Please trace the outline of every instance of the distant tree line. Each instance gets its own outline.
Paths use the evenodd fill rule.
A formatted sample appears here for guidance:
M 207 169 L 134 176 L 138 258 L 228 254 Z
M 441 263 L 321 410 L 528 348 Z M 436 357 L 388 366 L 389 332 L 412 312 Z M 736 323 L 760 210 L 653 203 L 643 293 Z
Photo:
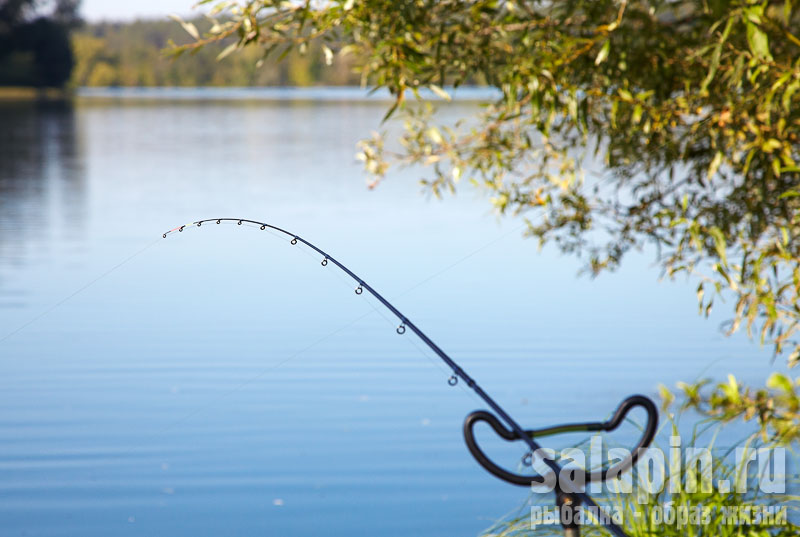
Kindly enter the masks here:
M 221 62 L 218 57 L 225 46 L 204 48 L 193 54 L 185 54 L 176 61 L 163 52 L 171 41 L 178 43 L 189 41 L 189 36 L 179 23 L 169 20 L 140 20 L 127 23 L 100 23 L 84 25 L 72 33 L 72 45 L 76 61 L 70 82 L 75 86 L 282 86 L 345 85 L 356 84 L 360 81 L 347 59 L 326 57 L 323 47 L 315 45 L 303 51 L 295 50 L 288 55 L 285 62 L 259 65 L 261 52 L 255 49 L 241 50 L 229 55 Z M 201 19 L 192 22 L 203 32 L 209 25 L 208 21 Z
M 68 82 L 75 62 L 71 47 L 69 33 L 79 22 L 77 14 L 80 0 L 0 0 L 0 86 L 62 87 Z

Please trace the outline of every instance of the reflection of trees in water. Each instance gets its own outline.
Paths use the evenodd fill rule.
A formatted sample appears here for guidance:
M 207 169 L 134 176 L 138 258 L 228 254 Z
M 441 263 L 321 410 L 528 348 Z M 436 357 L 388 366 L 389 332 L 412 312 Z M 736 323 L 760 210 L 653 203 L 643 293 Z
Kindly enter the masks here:
M 84 220 L 85 190 L 84 163 L 76 129 L 74 109 L 71 104 L 63 102 L 33 103 L 0 103 L 0 268 L 11 266 L 24 266 L 38 248 L 47 241 L 55 228 L 69 222 L 64 228 L 70 230 L 80 229 Z M 58 232 L 58 238 L 64 238 L 64 234 Z

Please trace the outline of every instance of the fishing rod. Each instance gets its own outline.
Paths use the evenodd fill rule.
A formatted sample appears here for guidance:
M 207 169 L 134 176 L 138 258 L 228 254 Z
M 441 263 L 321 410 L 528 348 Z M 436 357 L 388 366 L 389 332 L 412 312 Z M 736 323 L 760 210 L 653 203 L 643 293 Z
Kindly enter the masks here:
M 597 509 L 597 520 L 617 537 L 629 537 L 585 491 L 585 483 L 615 478 L 632 467 L 651 442 L 655 434 L 658 421 L 658 414 L 655 404 L 644 395 L 633 395 L 622 401 L 609 421 L 567 424 L 538 429 L 525 430 L 491 397 L 480 387 L 476 381 L 419 328 L 378 292 L 343 264 L 329 254 L 299 235 L 270 224 L 253 220 L 234 218 L 201 219 L 172 229 L 162 234 L 163 239 L 175 232 L 183 232 L 186 227 L 199 227 L 208 223 L 234 222 L 238 225 L 249 224 L 259 226 L 261 231 L 269 229 L 289 237 L 292 245 L 303 244 L 322 256 L 321 265 L 334 264 L 356 283 L 355 293 L 359 295 L 367 291 L 401 321 L 395 331 L 402 336 L 408 329 L 427 345 L 453 372 L 447 383 L 453 387 L 462 380 L 495 414 L 482 410 L 473 412 L 464 420 L 463 431 L 468 450 L 482 467 L 500 479 L 518 486 L 553 485 L 566 537 L 579 536 L 579 511 L 582 503 Z M 637 445 L 625 459 L 610 468 L 589 472 L 579 469 L 564 470 L 554 459 L 543 454 L 542 447 L 534 438 L 581 431 L 613 431 L 622 423 L 629 412 L 636 407 L 642 407 L 647 412 L 647 422 Z M 485 421 L 504 441 L 524 441 L 529 451 L 522 460 L 524 465 L 533 466 L 533 456 L 539 456 L 552 473 L 531 475 L 513 473 L 497 465 L 481 449 L 474 436 L 474 425 Z M 562 509 L 571 513 L 566 516 Z

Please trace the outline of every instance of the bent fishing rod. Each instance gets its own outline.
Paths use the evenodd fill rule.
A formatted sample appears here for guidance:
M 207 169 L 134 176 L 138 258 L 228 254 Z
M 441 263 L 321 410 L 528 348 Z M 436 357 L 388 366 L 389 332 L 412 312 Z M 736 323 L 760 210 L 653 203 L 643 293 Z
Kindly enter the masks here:
M 400 321 L 395 331 L 402 336 L 408 329 L 427 345 L 453 372 L 447 383 L 452 386 L 462 380 L 495 414 L 482 410 L 473 412 L 466 417 L 463 427 L 465 441 L 470 452 L 479 464 L 494 476 L 512 484 L 529 487 L 536 485 L 552 486 L 560 509 L 572 511 L 568 521 L 561 512 L 561 521 L 568 537 L 579 536 L 578 511 L 582 503 L 594 507 L 599 514 L 598 521 L 617 537 L 629 537 L 585 491 L 585 483 L 616 478 L 632 467 L 650 444 L 655 434 L 658 421 L 658 414 L 655 404 L 644 395 L 633 395 L 623 400 L 608 421 L 567 424 L 538 429 L 525 430 L 463 369 L 406 316 L 361 278 L 332 256 L 307 240 L 296 234 L 271 224 L 248 219 L 230 218 L 201 219 L 172 229 L 162 234 L 163 239 L 175 232 L 182 232 L 188 227 L 199 227 L 208 223 L 234 222 L 238 225 L 248 224 L 258 226 L 262 231 L 268 229 L 289 237 L 292 245 L 303 244 L 322 256 L 321 265 L 326 266 L 331 263 L 340 269 L 356 283 L 355 293 L 360 295 L 366 290 Z M 572 432 L 611 432 L 625 420 L 628 413 L 635 407 L 643 408 L 647 414 L 647 422 L 637 445 L 625 459 L 610 468 L 592 471 L 571 468 L 566 471 L 542 449 L 536 438 Z M 552 473 L 545 475 L 516 474 L 499 466 L 486 455 L 475 439 L 474 426 L 480 422 L 486 422 L 504 441 L 525 441 L 528 451 L 523 460 L 523 465 L 532 466 L 534 456 L 539 457 Z

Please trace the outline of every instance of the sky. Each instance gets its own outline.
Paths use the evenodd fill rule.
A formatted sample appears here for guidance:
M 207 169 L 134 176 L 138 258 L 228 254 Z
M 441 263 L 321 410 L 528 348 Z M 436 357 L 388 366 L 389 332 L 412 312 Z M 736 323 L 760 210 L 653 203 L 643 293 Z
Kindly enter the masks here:
M 191 9 L 197 0 L 139 0 L 132 2 L 121 0 L 83 0 L 81 7 L 81 15 L 88 21 L 109 20 L 128 20 L 138 18 L 150 18 L 165 17 L 170 14 L 175 13 L 185 15 L 198 12 Z

